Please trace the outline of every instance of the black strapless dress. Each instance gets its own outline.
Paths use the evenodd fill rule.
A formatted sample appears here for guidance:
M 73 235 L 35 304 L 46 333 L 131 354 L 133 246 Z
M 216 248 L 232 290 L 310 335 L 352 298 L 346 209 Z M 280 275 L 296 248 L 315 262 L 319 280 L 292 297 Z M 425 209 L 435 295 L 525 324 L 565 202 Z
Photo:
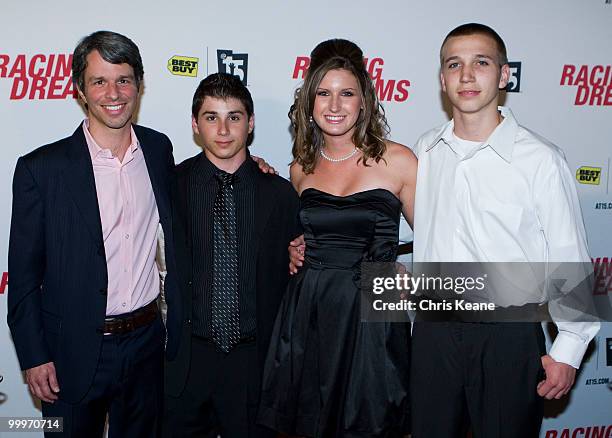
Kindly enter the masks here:
M 300 216 L 306 242 L 306 263 L 290 283 L 278 314 L 264 368 L 260 409 L 258 419 L 261 424 L 290 435 L 331 438 L 352 437 L 400 437 L 409 431 L 409 396 L 410 324 L 399 323 L 361 322 L 359 282 L 361 261 L 396 261 L 401 203 L 390 191 L 382 189 L 369 190 L 344 197 L 335 196 L 312 188 L 302 191 Z

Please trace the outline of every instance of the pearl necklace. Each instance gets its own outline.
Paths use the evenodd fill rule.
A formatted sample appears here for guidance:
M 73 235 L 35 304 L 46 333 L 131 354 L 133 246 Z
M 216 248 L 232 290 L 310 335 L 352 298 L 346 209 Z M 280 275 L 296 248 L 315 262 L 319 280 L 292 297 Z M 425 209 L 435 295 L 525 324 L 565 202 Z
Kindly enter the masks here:
M 358 149 L 355 146 L 353 150 L 348 154 L 342 157 L 338 158 L 334 158 L 329 156 L 324 153 L 322 149 L 319 150 L 321 156 L 325 159 L 331 162 L 338 163 L 336 162 L 341 162 L 349 159 L 354 156 L 357 152 Z

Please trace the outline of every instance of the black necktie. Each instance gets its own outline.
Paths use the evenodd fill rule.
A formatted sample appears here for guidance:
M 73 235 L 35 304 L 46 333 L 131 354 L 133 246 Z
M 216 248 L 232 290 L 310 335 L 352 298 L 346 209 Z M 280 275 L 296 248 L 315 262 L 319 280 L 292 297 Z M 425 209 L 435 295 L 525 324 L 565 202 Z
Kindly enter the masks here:
M 211 315 L 212 327 L 212 339 L 219 349 L 227 354 L 240 340 L 240 314 L 238 288 L 238 262 L 237 249 L 236 215 L 232 189 L 233 175 L 223 172 L 215 174 L 219 184 L 219 189 L 214 202 L 213 213 L 213 278 Z

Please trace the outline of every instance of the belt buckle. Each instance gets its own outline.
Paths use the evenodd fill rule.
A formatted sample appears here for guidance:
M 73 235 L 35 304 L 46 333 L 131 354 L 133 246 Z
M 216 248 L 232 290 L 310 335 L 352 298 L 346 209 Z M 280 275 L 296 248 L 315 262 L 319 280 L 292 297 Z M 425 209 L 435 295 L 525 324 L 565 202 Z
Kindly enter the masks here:
M 138 324 L 150 314 L 153 313 L 155 314 L 157 309 L 155 301 L 133 312 L 129 317 L 121 318 L 111 316 L 105 318 L 105 324 L 108 324 L 108 331 L 104 332 L 103 335 L 124 334 L 130 332 L 136 329 Z

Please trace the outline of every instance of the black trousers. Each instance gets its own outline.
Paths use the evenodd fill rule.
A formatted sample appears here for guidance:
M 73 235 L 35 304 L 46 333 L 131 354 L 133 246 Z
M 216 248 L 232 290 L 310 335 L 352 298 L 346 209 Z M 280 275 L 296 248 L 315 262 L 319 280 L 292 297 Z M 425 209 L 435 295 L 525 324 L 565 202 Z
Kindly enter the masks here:
M 219 435 L 223 438 L 262 438 L 275 437 L 277 433 L 255 424 L 258 402 L 257 398 L 259 382 L 249 377 L 251 368 L 258 366 L 256 343 L 240 344 L 227 354 L 217 351 L 215 346 L 197 337 L 192 337 L 191 362 L 186 384 L 182 394 L 178 397 L 165 396 L 163 431 L 163 438 L 215 437 Z
M 465 438 L 467 431 L 471 427 L 474 438 L 538 438 L 542 419 L 542 398 L 537 395 L 537 384 L 544 376 L 540 358 L 545 352 L 544 336 L 540 323 L 476 323 L 454 322 L 416 322 L 413 326 L 411 380 L 412 438 Z
M 165 329 L 159 317 L 152 323 L 126 334 L 104 336 L 100 357 L 92 385 L 83 400 L 76 404 L 67 403 L 61 400 L 61 390 L 58 400 L 53 403 L 42 402 L 42 416 L 63 417 L 63 433 L 49 433 L 44 436 L 52 438 L 66 437 L 75 438 L 90 437 L 94 438 L 103 436 L 106 419 L 108 414 L 108 438 L 128 437 L 133 438 L 150 438 L 159 436 L 161 429 L 161 421 L 163 394 L 163 362 Z

